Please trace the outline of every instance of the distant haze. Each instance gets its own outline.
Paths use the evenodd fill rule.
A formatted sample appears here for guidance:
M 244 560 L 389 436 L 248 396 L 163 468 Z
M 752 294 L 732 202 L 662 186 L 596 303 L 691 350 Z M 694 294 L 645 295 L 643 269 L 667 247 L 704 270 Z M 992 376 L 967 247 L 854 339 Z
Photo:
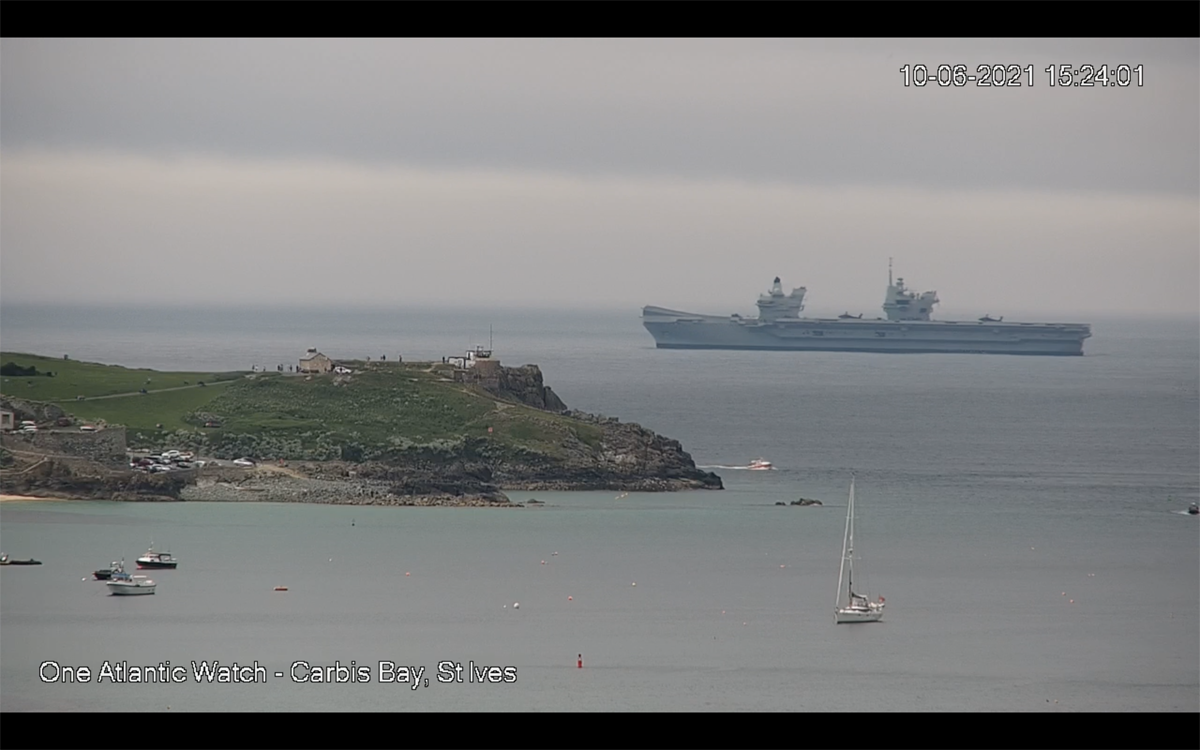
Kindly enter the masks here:
M 912 289 L 938 291 L 942 303 L 934 315 L 1200 315 L 1200 44 L 1199 40 L 201 40 L 3 39 L 0 49 L 0 294 L 5 304 L 40 302 L 187 305 L 405 306 L 638 308 L 648 304 L 721 314 L 754 312 L 754 299 L 779 275 L 786 289 L 806 285 L 811 312 L 880 315 L 890 259 Z M 1034 66 L 1033 88 L 904 87 L 902 64 L 963 63 L 969 71 L 995 61 Z M 1142 65 L 1143 87 L 1051 88 L 1045 67 L 1052 63 Z

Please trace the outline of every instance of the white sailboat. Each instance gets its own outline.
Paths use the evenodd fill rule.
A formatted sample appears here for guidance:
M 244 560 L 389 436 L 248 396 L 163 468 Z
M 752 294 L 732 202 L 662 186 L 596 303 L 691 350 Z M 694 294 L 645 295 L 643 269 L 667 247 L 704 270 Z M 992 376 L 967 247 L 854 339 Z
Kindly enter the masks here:
M 882 618 L 885 604 L 882 596 L 876 602 L 872 602 L 866 597 L 855 592 L 853 580 L 854 563 L 854 479 L 852 476 L 850 489 L 841 565 L 839 573 L 838 596 L 835 608 L 835 624 L 845 623 L 876 622 Z

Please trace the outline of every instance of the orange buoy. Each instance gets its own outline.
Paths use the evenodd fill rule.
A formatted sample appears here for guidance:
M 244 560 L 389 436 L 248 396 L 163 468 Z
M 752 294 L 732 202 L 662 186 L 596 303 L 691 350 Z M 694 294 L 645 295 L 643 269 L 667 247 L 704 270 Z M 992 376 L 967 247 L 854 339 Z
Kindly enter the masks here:
M 571 601 L 573 600 L 573 598 L 572 596 L 568 596 L 568 600 Z

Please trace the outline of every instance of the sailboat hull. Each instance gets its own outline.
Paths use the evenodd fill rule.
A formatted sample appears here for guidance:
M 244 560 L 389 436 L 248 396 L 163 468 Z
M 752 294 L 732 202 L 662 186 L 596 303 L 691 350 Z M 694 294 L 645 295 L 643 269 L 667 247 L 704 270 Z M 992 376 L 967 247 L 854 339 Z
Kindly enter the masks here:
M 835 623 L 840 624 L 874 622 L 880 621 L 883 615 L 883 607 L 872 605 L 868 610 L 856 609 L 835 609 Z

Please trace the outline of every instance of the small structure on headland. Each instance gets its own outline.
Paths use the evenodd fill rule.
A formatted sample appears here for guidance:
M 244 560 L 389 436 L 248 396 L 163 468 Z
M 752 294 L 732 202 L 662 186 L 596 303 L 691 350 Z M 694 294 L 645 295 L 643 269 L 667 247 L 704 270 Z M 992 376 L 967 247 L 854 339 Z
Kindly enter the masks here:
M 459 369 L 466 369 L 475 367 L 480 362 L 499 362 L 492 359 L 493 351 L 477 345 L 474 350 L 468 350 L 463 356 L 443 357 L 443 364 L 450 364 Z
M 443 357 L 443 363 L 455 366 L 453 377 L 456 382 L 477 383 L 490 390 L 498 390 L 500 383 L 500 373 L 501 369 L 500 360 L 493 357 L 493 350 L 477 347 L 473 350 L 468 350 L 463 357 Z
M 333 361 L 328 357 L 320 352 L 315 348 L 309 348 L 304 356 L 301 357 L 299 361 L 298 372 L 305 373 L 328 373 L 333 369 L 334 365 Z

